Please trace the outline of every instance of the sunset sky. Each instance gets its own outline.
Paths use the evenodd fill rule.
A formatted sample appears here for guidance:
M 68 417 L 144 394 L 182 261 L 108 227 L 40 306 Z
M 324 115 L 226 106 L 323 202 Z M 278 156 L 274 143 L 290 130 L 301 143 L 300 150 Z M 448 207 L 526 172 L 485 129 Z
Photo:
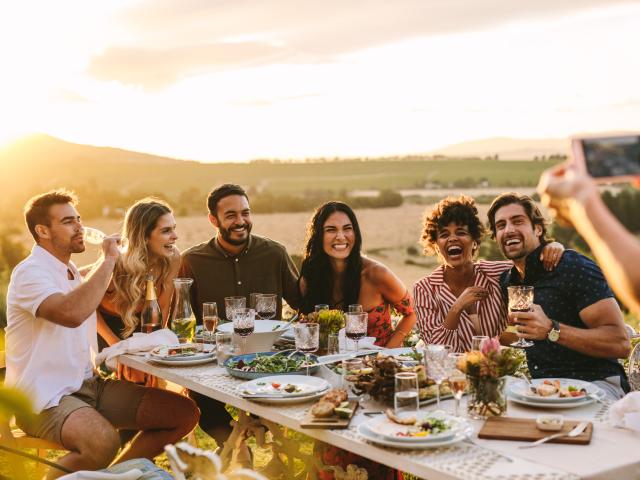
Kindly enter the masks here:
M 21 0 L 0 5 L 0 145 L 24 133 L 39 131 L 77 143 L 113 146 L 182 158 L 209 161 L 328 156 L 375 156 L 426 152 L 452 143 L 497 136 L 528 138 L 561 137 L 580 132 L 640 130 L 640 1 L 596 0 L 256 0 L 38 1 Z

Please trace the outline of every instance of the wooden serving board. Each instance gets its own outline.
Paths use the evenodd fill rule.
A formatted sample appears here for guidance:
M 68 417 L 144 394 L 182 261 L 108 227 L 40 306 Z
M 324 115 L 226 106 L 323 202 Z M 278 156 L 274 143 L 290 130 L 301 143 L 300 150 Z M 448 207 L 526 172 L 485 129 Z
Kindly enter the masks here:
M 353 412 L 349 418 L 341 418 L 334 414 L 333 416 L 324 418 L 319 418 L 312 416 L 310 409 L 301 422 L 301 427 L 306 428 L 318 428 L 341 429 L 347 428 L 358 406 L 358 400 L 349 400 L 349 407 Z
M 478 434 L 478 438 L 531 442 L 545 437 L 549 435 L 562 432 L 567 433 L 577 425 L 580 421 L 569 420 L 565 420 L 563 427 L 560 431 L 544 431 L 537 428 L 535 419 L 525 418 L 503 417 L 488 417 Z M 566 436 L 551 440 L 549 443 L 560 443 L 581 445 L 585 445 L 590 443 L 593 431 L 593 424 L 590 422 L 584 432 L 577 436 L 572 438 Z

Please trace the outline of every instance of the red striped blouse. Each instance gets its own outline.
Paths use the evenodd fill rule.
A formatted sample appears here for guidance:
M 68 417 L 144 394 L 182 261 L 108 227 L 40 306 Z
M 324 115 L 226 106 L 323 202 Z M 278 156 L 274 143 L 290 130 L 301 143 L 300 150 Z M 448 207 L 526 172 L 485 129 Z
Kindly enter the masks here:
M 480 332 L 474 333 L 471 320 L 466 312 L 462 312 L 457 329 L 451 330 L 445 328 L 443 324 L 447 314 L 457 298 L 452 292 L 444 280 L 444 267 L 440 266 L 431 273 L 414 284 L 414 300 L 418 326 L 422 338 L 426 343 L 450 345 L 455 352 L 462 352 L 470 350 L 472 336 L 477 334 L 494 337 L 503 332 L 506 327 L 507 310 L 503 302 L 499 281 L 500 275 L 514 265 L 509 261 L 488 261 L 482 260 L 475 263 L 475 280 L 474 285 L 486 288 L 490 293 L 486 300 L 477 303 L 477 309 L 480 326 Z

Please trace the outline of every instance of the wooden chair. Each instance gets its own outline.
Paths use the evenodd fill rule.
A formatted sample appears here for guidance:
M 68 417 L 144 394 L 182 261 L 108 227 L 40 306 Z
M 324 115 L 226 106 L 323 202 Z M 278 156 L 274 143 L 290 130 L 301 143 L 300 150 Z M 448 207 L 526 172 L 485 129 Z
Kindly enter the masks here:
M 66 450 L 63 446 L 57 443 L 35 437 L 29 436 L 19 428 L 13 424 L 13 419 L 10 421 L 2 421 L 0 418 L 0 444 L 15 450 L 34 449 L 38 452 L 36 456 L 28 456 L 36 461 L 36 478 L 43 478 L 47 467 L 46 460 L 46 454 L 48 450 Z M 5 351 L 0 351 L 0 370 L 6 369 Z

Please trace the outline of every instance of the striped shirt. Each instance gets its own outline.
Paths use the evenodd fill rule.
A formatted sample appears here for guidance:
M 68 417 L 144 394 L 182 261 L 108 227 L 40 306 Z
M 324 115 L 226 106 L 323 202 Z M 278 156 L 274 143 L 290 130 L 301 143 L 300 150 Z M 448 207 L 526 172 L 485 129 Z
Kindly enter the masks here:
M 474 286 L 485 287 L 489 293 L 487 300 L 478 302 L 476 306 L 480 328 L 480 332 L 474 332 L 473 323 L 466 311 L 462 311 L 457 329 L 451 330 L 444 327 L 445 318 L 457 298 L 444 280 L 444 266 L 439 266 L 429 275 L 418 281 L 414 286 L 414 298 L 417 321 L 422 339 L 428 344 L 443 344 L 450 345 L 453 351 L 462 352 L 470 350 L 472 335 L 485 335 L 492 337 L 500 335 L 507 326 L 507 314 L 500 285 L 500 278 L 501 274 L 512 267 L 513 263 L 509 261 L 488 261 L 482 260 L 474 263 L 475 271 Z

